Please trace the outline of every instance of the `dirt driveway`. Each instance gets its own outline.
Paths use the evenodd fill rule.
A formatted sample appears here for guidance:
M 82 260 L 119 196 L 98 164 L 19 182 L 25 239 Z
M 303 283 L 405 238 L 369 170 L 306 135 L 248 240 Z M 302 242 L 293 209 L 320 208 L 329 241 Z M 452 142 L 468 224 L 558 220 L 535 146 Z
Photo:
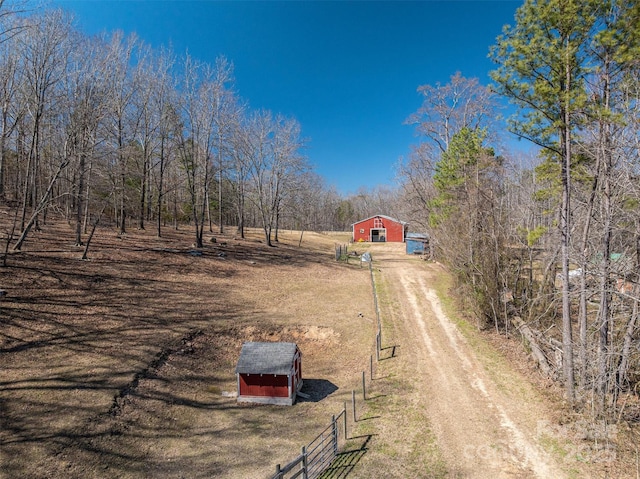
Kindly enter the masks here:
M 385 408 L 392 414 L 384 413 L 378 420 L 380 425 L 375 440 L 377 450 L 388 451 L 387 459 L 375 453 L 364 458 L 360 477 L 377 477 L 364 469 L 380 470 L 391 459 L 390 476 L 397 478 L 409 473 L 415 477 L 499 478 L 558 478 L 569 477 L 577 472 L 572 464 L 559 463 L 548 451 L 557 440 L 548 426 L 550 409 L 544 398 L 493 349 L 477 337 L 476 331 L 463 335 L 464 325 L 457 325 L 447 316 L 433 286 L 442 272 L 441 266 L 402 254 L 402 245 L 375 245 L 372 249 L 382 312 L 387 328 L 383 330 L 384 355 L 395 349 L 395 357 L 381 362 L 379 374 L 388 382 L 405 378 L 394 401 L 386 400 Z M 402 415 L 392 413 L 394 406 Z

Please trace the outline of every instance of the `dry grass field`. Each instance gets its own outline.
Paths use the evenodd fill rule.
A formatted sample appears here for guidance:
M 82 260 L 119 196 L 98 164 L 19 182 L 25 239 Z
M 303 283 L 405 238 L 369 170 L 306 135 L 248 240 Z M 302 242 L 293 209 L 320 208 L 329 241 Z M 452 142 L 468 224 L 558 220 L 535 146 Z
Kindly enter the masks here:
M 234 238 L 235 229 L 222 234 L 208 233 L 205 248 L 192 249 L 192 229 L 165 229 L 161 239 L 152 231 L 131 230 L 120 237 L 114 228 L 102 227 L 95 235 L 87 261 L 80 260 L 83 249 L 73 246 L 71 227 L 64 222 L 52 221 L 30 236 L 22 251 L 9 254 L 6 267 L 0 267 L 0 288 L 8 293 L 0 302 L 0 479 L 190 478 L 268 479 L 278 464 L 287 464 L 348 404 L 348 440 L 342 454 L 322 479 L 433 478 L 638 478 L 640 470 L 633 432 L 619 427 L 617 437 L 586 439 L 570 426 L 574 420 L 560 401 L 561 391 L 540 379 L 518 343 L 478 331 L 456 315 L 454 299 L 448 297 L 448 277 L 441 267 L 404 254 L 402 244 L 351 245 L 352 250 L 372 252 L 379 303 L 383 318 L 383 352 L 369 380 L 369 361 L 374 352 L 376 324 L 370 271 L 353 258 L 350 263 L 334 261 L 334 244 L 348 242 L 348 234 L 305 233 L 299 247 L 300 232 L 281 232 L 277 247 L 265 247 L 259 230 L 250 231 L 245 239 Z M 310 395 L 291 407 L 239 405 L 231 395 L 236 389 L 234 369 L 243 341 L 296 341 L 303 353 L 304 392 Z M 356 422 L 351 416 L 350 402 L 354 389 L 358 398 Z M 367 375 L 367 401 L 361 399 L 362 371 Z M 6 230 L 10 215 L 0 210 L 0 231 Z
M 6 268 L 0 268 L 0 287 L 8 293 L 0 305 L 0 478 L 212 478 L 262 478 L 273 472 L 277 463 L 287 463 L 340 412 L 356 387 L 374 349 L 373 307 L 369 272 L 355 261 L 347 264 L 334 261 L 334 243 L 348 241 L 346 236 L 305 233 L 299 248 L 299 233 L 281 232 L 277 248 L 264 247 L 260 231 L 250 231 L 246 239 L 235 239 L 231 231 L 197 252 L 191 248 L 193 232 L 187 228 L 177 231 L 166 228 L 162 239 L 151 232 L 132 230 L 122 237 L 110 228 L 100 228 L 92 242 L 88 261 L 80 261 L 82 249 L 73 246 L 70 226 L 54 221 L 31 235 L 22 252 L 9 254 Z M 291 407 L 239 405 L 225 393 L 236 391 L 234 368 L 243 341 L 282 340 L 297 342 L 303 353 L 303 374 L 311 397 Z

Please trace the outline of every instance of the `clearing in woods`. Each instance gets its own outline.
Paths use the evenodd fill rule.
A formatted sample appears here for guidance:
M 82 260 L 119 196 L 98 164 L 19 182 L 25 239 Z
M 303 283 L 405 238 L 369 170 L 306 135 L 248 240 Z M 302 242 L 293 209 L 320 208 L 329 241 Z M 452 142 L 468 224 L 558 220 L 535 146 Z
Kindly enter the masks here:
M 553 404 L 471 329 L 464 336 L 443 310 L 433 285 L 444 273 L 438 266 L 404 254 L 402 244 L 352 245 L 357 251 L 372 250 L 383 319 L 383 360 L 376 364 L 365 403 L 361 398 L 361 376 L 374 352 L 375 322 L 369 271 L 357 262 L 337 263 L 333 256 L 334 242 L 345 242 L 349 236 L 306 233 L 298 248 L 299 232 L 282 232 L 277 248 L 264 247 L 259 231 L 252 231 L 246 241 L 225 233 L 201 250 L 191 250 L 192 230 L 165 230 L 165 238 L 156 238 L 153 232 L 135 231 L 121 237 L 106 227 L 97 233 L 89 253 L 90 261 L 79 261 L 82 251 L 71 244 L 69 227 L 62 222 L 33 233 L 22 252 L 9 255 L 7 268 L 0 268 L 0 287 L 9 293 L 0 305 L 0 478 L 226 478 L 230 479 L 265 478 L 297 455 L 351 399 L 351 391 L 358 390 L 357 423 L 350 416 L 346 450 L 324 478 L 489 477 L 590 477 L 590 469 L 572 457 L 568 437 L 558 437 L 557 428 L 539 426 L 554 423 Z M 291 407 L 238 405 L 229 394 L 235 392 L 234 366 L 243 341 L 296 341 L 303 352 L 303 375 L 310 398 Z

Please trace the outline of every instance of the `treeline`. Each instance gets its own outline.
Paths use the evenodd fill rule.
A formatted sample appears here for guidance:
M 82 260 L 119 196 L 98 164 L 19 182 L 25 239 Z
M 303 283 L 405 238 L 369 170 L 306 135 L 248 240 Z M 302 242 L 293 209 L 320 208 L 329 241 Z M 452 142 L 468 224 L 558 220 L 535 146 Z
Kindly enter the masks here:
M 164 228 L 187 224 L 194 228 L 195 243 L 201 247 L 205 231 L 223 231 L 223 225 L 235 227 L 241 237 L 245 227 L 261 227 L 268 245 L 277 240 L 278 229 L 347 230 L 354 221 L 381 211 L 377 208 L 390 202 L 377 199 L 385 190 L 375 189 L 345 199 L 314 172 L 304 154 L 305 142 L 298 120 L 263 110 L 252 110 L 234 89 L 233 63 L 220 56 L 213 64 L 204 63 L 187 54 L 179 56 L 167 48 L 152 49 L 134 35 L 126 37 L 120 32 L 91 37 L 77 31 L 69 14 L 61 10 L 20 13 L 14 3 L 0 2 L 0 199 L 16 211 L 14 230 L 7 233 L 13 249 L 19 249 L 32 228 L 40 228 L 52 210 L 71 222 L 75 244 L 84 244 L 97 221 L 113 224 L 122 235 L 130 228 L 154 228 L 160 237 Z
M 406 199 L 431 233 L 436 257 L 450 266 L 481 324 L 507 334 L 521 333 L 544 373 L 562 382 L 570 403 L 591 409 L 597 415 L 623 414 L 626 401 L 620 397 L 637 393 L 640 382 L 640 339 L 638 321 L 640 294 L 640 101 L 640 8 L 637 2 L 621 0 L 598 1 L 528 0 L 517 10 L 515 25 L 506 27 L 489 54 L 496 63 L 491 89 L 457 75 L 447 85 L 423 86 L 424 105 L 409 119 L 424 140 L 400 167 Z M 537 159 L 496 153 L 499 128 L 492 120 L 498 117 L 498 94 L 508 98 L 517 109 L 508 129 L 539 147 Z

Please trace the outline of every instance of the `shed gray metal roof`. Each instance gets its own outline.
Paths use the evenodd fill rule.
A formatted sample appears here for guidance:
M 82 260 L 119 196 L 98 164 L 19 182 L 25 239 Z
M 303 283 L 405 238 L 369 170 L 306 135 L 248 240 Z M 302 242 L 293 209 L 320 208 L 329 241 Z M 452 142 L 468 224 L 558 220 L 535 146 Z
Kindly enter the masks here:
M 295 343 L 281 342 L 247 342 L 243 344 L 236 369 L 236 373 L 245 374 L 273 374 L 284 375 L 288 374 L 291 370 L 297 346 Z
M 408 241 L 408 239 L 421 240 L 429 240 L 429 235 L 425 233 L 418 233 L 415 232 L 411 233 L 406 233 L 405 237 Z

